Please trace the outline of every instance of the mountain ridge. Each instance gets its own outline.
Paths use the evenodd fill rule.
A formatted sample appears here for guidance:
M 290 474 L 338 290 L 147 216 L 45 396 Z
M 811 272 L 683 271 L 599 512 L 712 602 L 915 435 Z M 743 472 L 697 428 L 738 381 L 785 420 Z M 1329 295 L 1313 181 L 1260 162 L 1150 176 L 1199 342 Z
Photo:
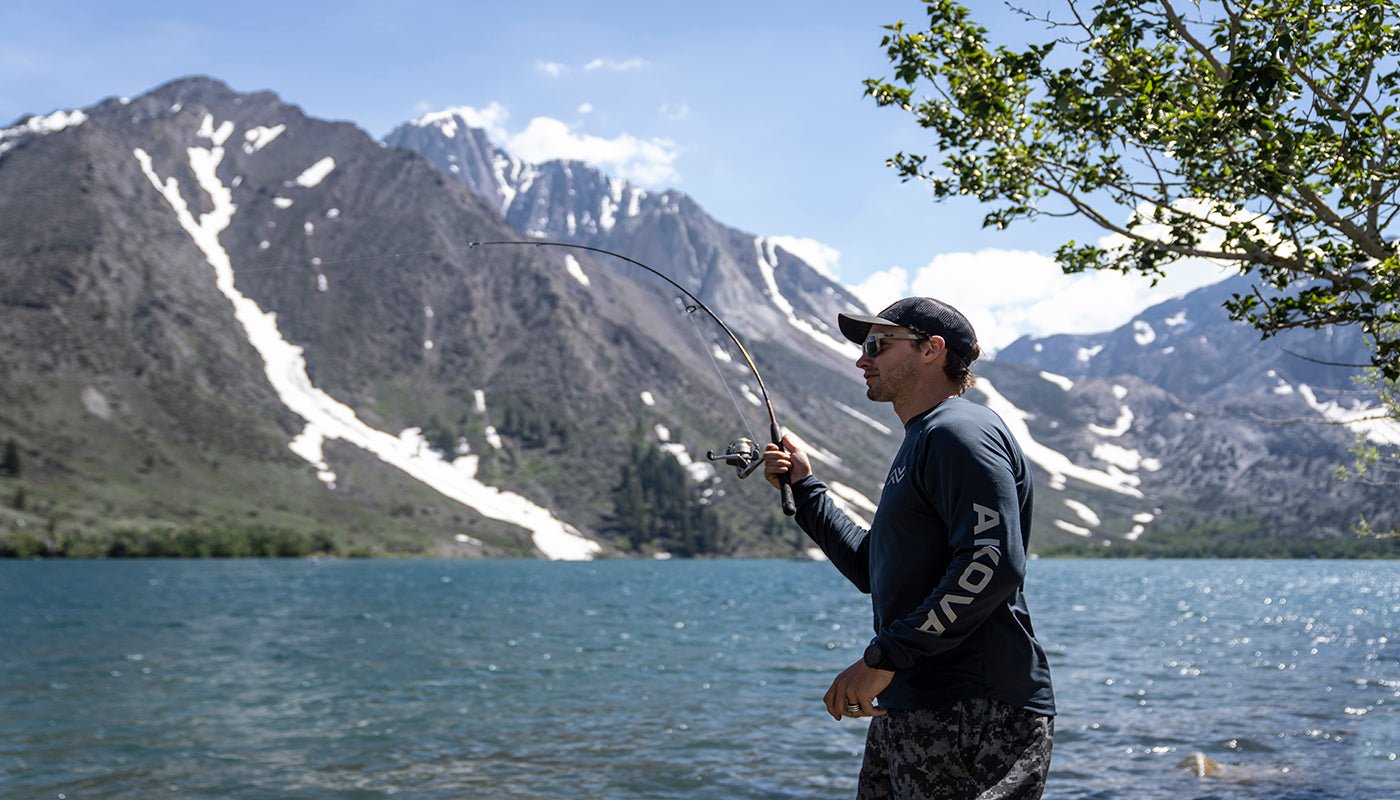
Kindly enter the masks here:
M 28 552 L 113 552 L 122 531 L 146 531 L 166 543 L 185 530 L 292 530 L 343 552 L 473 557 L 509 555 L 787 555 L 795 532 L 777 511 L 775 492 L 704 459 L 735 437 L 768 438 L 757 386 L 719 331 L 696 317 L 670 288 L 612 257 L 548 247 L 474 248 L 471 242 L 544 236 L 633 255 L 691 287 L 738 331 L 768 384 L 782 424 L 803 440 L 848 513 L 868 519 L 900 427 L 885 408 L 868 406 L 851 349 L 833 334 L 835 312 L 858 304 L 854 296 L 774 241 L 726 226 L 681 192 L 639 193 L 585 165 L 557 163 L 496 170 L 505 154 L 474 133 L 455 173 L 427 156 L 379 142 L 349 123 L 315 120 L 270 92 L 241 94 L 210 78 L 175 80 L 131 100 L 105 99 L 63 127 L 15 125 L 0 136 L 0 439 L 11 442 L 24 470 L 0 471 L 0 550 L 23 538 Z M 1145 376 L 1084 373 L 1052 382 L 1041 362 L 990 359 L 974 395 L 1022 429 L 1041 487 L 1035 541 L 1043 545 L 1126 543 L 1218 521 L 1220 507 L 1247 534 L 1320 541 L 1345 537 L 1353 510 L 1381 506 L 1381 495 L 1353 484 L 1316 484 L 1349 443 L 1335 428 L 1282 436 L 1230 408 L 1313 414 L 1301 395 L 1255 379 L 1248 394 L 1184 399 Z M 467 185 L 461 173 L 516 183 Z

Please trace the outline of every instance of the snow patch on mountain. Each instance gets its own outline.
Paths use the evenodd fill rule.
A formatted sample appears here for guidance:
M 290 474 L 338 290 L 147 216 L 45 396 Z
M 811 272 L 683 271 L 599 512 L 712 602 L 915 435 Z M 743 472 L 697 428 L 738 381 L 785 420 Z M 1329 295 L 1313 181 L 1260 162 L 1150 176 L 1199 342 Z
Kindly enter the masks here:
M 1032 435 L 1027 424 L 1030 415 L 1017 407 L 997 391 L 985 377 L 978 377 L 974 387 L 987 398 L 986 405 L 1001 417 L 1014 437 L 1018 440 L 1027 458 L 1050 474 L 1050 488 L 1064 491 L 1068 477 L 1124 495 L 1141 498 L 1143 493 L 1135 487 L 1141 482 L 1136 476 L 1127 474 L 1115 468 L 1110 471 L 1097 470 L 1076 465 L 1066 456 L 1037 441 Z
M 688 473 L 692 480 L 698 483 L 707 483 L 716 477 L 716 471 L 712 464 L 707 461 L 699 461 L 691 457 L 685 445 L 670 441 L 671 435 L 669 430 L 665 425 L 657 424 L 654 428 L 654 432 L 660 442 L 660 449 L 672 455 L 680 466 Z
M 857 420 L 886 435 L 890 435 L 894 432 L 891 428 L 857 410 L 836 401 L 832 401 L 832 404 L 839 410 Z
M 1137 320 L 1132 323 L 1134 341 L 1140 346 L 1145 346 L 1150 344 L 1156 340 L 1157 336 L 1155 331 L 1149 323 L 1141 320 Z
M 810 460 L 818 462 L 835 467 L 842 467 L 843 459 L 826 449 L 817 446 L 807 441 L 794 431 L 789 429 L 784 432 L 798 448 L 806 452 Z
M 1095 445 L 1092 451 L 1093 457 L 1114 467 L 1130 472 L 1146 471 L 1153 472 L 1160 470 L 1162 465 L 1159 459 L 1143 457 L 1139 450 L 1108 443 L 1100 443 Z
M 202 120 L 197 136 L 211 140 L 216 148 L 221 148 L 236 128 L 232 120 L 227 120 L 215 127 L 212 114 L 206 114 Z
M 216 172 L 224 156 L 222 143 L 233 130 L 230 122 L 214 128 L 208 116 L 199 134 L 215 143 L 211 148 L 192 147 L 187 150 L 190 169 L 213 207 L 196 218 L 181 193 L 179 181 L 172 176 L 162 180 L 156 171 L 151 156 L 142 148 L 132 152 L 150 183 L 172 208 L 178 222 L 214 270 L 216 287 L 232 303 L 235 319 L 241 324 L 249 341 L 263 361 L 265 377 L 286 407 L 306 421 L 306 429 L 288 445 L 317 469 L 318 477 L 329 470 L 317 444 L 335 438 L 359 447 L 428 486 L 490 518 L 516 524 L 530 531 L 536 547 L 550 559 L 590 560 L 601 548 L 545 509 L 520 496 L 476 481 L 478 458 L 463 455 L 449 462 L 428 446 L 417 429 L 409 428 L 397 436 L 375 429 L 358 418 L 356 412 L 314 385 L 308 376 L 302 348 L 287 341 L 279 331 L 275 314 L 266 312 L 236 288 L 232 260 L 218 239 L 236 213 L 231 190 L 221 182 Z
M 1067 377 L 1045 371 L 1040 371 L 1039 376 L 1045 380 L 1050 382 L 1058 386 L 1064 391 L 1068 392 L 1074 387 L 1074 381 Z
M 872 515 L 876 512 L 876 504 L 860 492 L 844 484 L 834 481 L 827 482 L 828 496 L 836 507 L 855 523 L 869 530 L 871 522 L 855 510 L 860 509 Z
M 335 168 L 336 164 L 332 157 L 328 156 L 319 160 L 306 169 L 294 179 L 294 183 L 304 188 L 313 188 L 321 183 Z
M 65 111 L 61 110 L 42 116 L 31 116 L 19 125 L 5 129 L 0 129 L 0 154 L 13 145 L 21 137 L 27 135 L 41 135 L 53 133 L 83 124 L 88 118 L 82 110 Z
M 1312 388 L 1306 384 L 1298 384 L 1297 391 L 1308 406 L 1328 420 L 1343 424 L 1349 429 L 1360 434 L 1373 443 L 1388 445 L 1400 445 L 1400 423 L 1386 416 L 1384 407 L 1370 406 L 1358 400 L 1347 406 L 1335 400 L 1320 401 Z
M 1107 427 L 1090 423 L 1087 428 L 1092 432 L 1102 436 L 1117 438 L 1123 436 L 1131 429 L 1134 418 L 1132 410 L 1126 405 L 1121 405 L 1118 417 L 1112 426 Z
M 589 287 L 591 283 L 589 278 L 582 268 L 579 262 L 570 253 L 564 256 L 566 270 L 568 274 L 585 287 Z
M 757 265 L 769 298 L 773 306 L 785 317 L 789 324 L 819 344 L 853 360 L 859 357 L 859 350 L 854 344 L 837 339 L 819 330 L 811 323 L 798 317 L 794 307 L 778 288 L 774 271 L 777 264 L 777 257 L 774 248 L 776 244 L 773 240 L 758 236 L 754 241 Z
M 313 425 L 308 423 L 300 434 L 293 438 L 289 444 L 289 448 L 296 454 L 315 467 L 317 477 L 330 489 L 336 489 L 336 474 L 329 467 L 323 456 L 324 436 L 320 429 Z
M 1092 526 L 1097 526 L 1101 524 L 1101 519 L 1097 513 L 1091 508 L 1085 504 L 1076 500 L 1066 498 L 1063 503 L 1072 511 L 1085 523 Z
M 538 177 L 538 171 L 531 166 L 513 158 L 508 157 L 498 152 L 492 157 L 492 167 L 497 193 L 500 198 L 502 214 L 509 210 L 520 193 L 526 192 Z
M 1156 515 L 1150 512 L 1141 512 L 1132 516 L 1132 519 L 1135 524 L 1131 530 L 1124 535 L 1124 538 L 1129 541 L 1136 541 L 1146 530 L 1146 525 L 1150 523 L 1155 519 Z
M 615 178 L 608 178 L 609 193 L 600 199 L 599 218 L 599 226 L 604 231 L 611 231 L 616 224 L 616 214 L 619 209 L 622 198 L 622 192 L 625 185 L 622 180 Z
M 492 102 L 484 110 L 465 106 L 448 107 L 442 110 L 425 114 L 411 121 L 410 124 L 419 127 L 436 127 L 441 135 L 447 139 L 455 139 L 459 129 L 459 122 L 462 127 L 482 129 L 495 139 L 503 139 L 505 135 L 504 124 L 508 115 L 506 109 L 498 103 Z
M 272 127 L 258 126 L 247 130 L 244 135 L 245 142 L 243 149 L 245 153 L 251 155 L 261 150 L 284 132 L 286 127 L 284 123 Z
M 1087 538 L 1092 536 L 1092 531 L 1086 528 L 1059 519 L 1055 519 L 1053 524 L 1060 529 L 1078 536 Z

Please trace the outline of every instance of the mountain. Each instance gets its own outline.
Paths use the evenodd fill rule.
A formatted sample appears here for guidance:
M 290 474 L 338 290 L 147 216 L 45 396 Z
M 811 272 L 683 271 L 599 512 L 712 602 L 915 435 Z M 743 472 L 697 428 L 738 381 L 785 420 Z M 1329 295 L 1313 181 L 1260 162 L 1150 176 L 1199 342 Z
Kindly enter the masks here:
M 24 120 L 0 134 L 0 332 L 3 336 L 0 434 L 24 468 L 0 477 L 6 532 L 41 540 L 30 549 L 82 551 L 88 538 L 156 529 L 215 528 L 246 539 L 285 529 L 337 543 L 345 551 L 576 556 L 640 546 L 684 553 L 790 553 L 793 536 L 769 534 L 778 514 L 772 489 L 716 471 L 703 456 L 743 434 L 762 441 L 768 435 L 756 385 L 715 326 L 677 304 L 674 293 L 576 251 L 471 246 L 474 241 L 518 239 L 493 206 L 412 153 L 384 146 L 352 125 L 312 119 L 270 93 L 240 94 L 209 78 L 177 80 L 132 100 L 112 99 L 64 117 L 67 127 Z M 813 380 L 841 383 L 837 393 L 854 405 L 860 388 L 848 375 L 813 366 Z M 638 537 L 639 500 L 668 526 L 663 537 Z M 798 349 L 753 343 L 754 357 L 771 370 Z M 853 443 L 884 436 L 864 423 L 854 422 Z M 657 453 L 668 454 L 662 465 L 640 475 L 634 467 Z M 728 290 L 716 278 L 703 296 L 722 299 Z M 776 273 L 791 269 L 784 254 L 769 252 Z
M 1307 360 L 1364 363 L 1364 345 L 1353 331 L 1293 332 L 1262 343 L 1252 327 L 1229 320 L 1220 305 L 1232 293 L 1250 290 L 1247 281 L 1239 277 L 1149 310 L 1117 330 L 1097 335 L 1022 339 L 979 367 L 985 378 L 971 395 L 996 409 L 1017 428 L 1048 489 L 1038 507 L 1042 542 L 1135 542 L 1152 530 L 1180 538 L 1214 525 L 1255 536 L 1346 537 L 1360 515 L 1386 526 L 1398 521 L 1386 488 L 1336 482 L 1335 465 L 1348 462 L 1357 426 L 1325 423 L 1365 414 L 1364 399 L 1350 397 L 1349 373 Z M 773 276 L 763 275 L 769 239 L 729 228 L 710 218 L 694 201 L 677 191 L 650 193 L 575 162 L 524 163 L 451 110 L 425 116 L 393 130 L 385 142 L 418 152 L 492 204 L 523 237 L 575 242 L 639 255 L 705 290 L 740 322 L 746 335 L 771 341 L 775 330 L 805 329 L 818 343 L 832 332 L 825 322 L 857 301 L 794 255 L 778 249 L 791 269 Z M 1381 441 L 1400 442 L 1390 427 L 1372 425 L 1366 431 Z M 716 274 L 697 263 L 696 252 L 728 267 Z M 801 348 L 804 355 L 840 353 L 840 346 Z M 796 385 L 788 388 L 807 400 L 811 391 Z M 743 290 L 720 295 L 715 284 Z
M 613 250 L 657 268 L 693 292 L 703 303 L 724 311 L 723 316 L 746 340 L 775 341 L 801 336 L 802 346 L 789 348 L 792 353 L 838 369 L 847 369 L 859 352 L 835 330 L 836 313 L 864 307 L 853 294 L 803 260 L 788 238 L 757 236 L 718 222 L 690 197 L 678 191 L 648 191 L 577 161 L 523 162 L 492 143 L 485 132 L 471 127 L 459 113 L 449 111 L 428 115 L 394 129 L 385 139 L 387 144 L 416 152 L 496 207 L 508 224 L 525 237 L 556 240 Z
M 901 430 L 890 409 L 866 402 L 853 347 L 834 332 L 835 314 L 859 302 L 799 255 L 800 246 L 722 225 L 682 192 L 642 190 L 577 162 L 522 163 L 449 114 L 407 125 L 380 143 L 352 124 L 313 119 L 270 92 L 240 93 L 211 78 L 185 78 L 135 97 L 18 121 L 0 133 L 0 554 L 220 554 L 330 552 L 459 556 L 790 555 L 798 540 L 762 478 L 744 479 L 704 455 L 743 435 L 762 444 L 769 432 L 760 387 L 728 335 L 671 286 L 622 259 L 565 247 L 473 244 L 491 241 L 559 241 L 610 250 L 662 270 L 730 324 L 763 375 L 780 423 L 802 439 L 850 514 L 868 519 Z M 1380 489 L 1331 481 L 1330 468 L 1345 461 L 1351 433 L 1337 426 L 1284 427 L 1263 417 L 1319 416 L 1298 372 L 1277 370 L 1281 383 L 1233 382 L 1254 349 L 1211 363 L 1180 343 L 1157 374 L 1075 362 L 1083 348 L 1111 366 L 1121 331 L 1096 344 L 1053 338 L 1017 345 L 983 366 L 975 395 L 1015 426 L 1038 470 L 1036 545 L 1172 540 L 1227 521 L 1231 534 L 1267 542 L 1343 540 L 1361 510 L 1377 525 L 1394 524 L 1394 506 Z M 1196 383 L 1219 391 L 1190 393 L 1167 378 L 1191 373 L 1193 359 L 1213 372 Z
M 1068 389 L 1100 387 L 1101 402 L 1095 419 L 1085 421 L 1091 433 L 1106 434 L 1099 457 L 1108 461 L 1118 446 L 1152 463 L 1140 486 L 1146 495 L 1171 500 L 1177 529 L 1201 528 L 1233 519 L 1236 531 L 1263 538 L 1282 533 L 1295 536 L 1342 536 L 1362 515 L 1383 530 L 1400 525 L 1392 487 L 1338 482 L 1335 466 L 1349 463 L 1358 435 L 1382 447 L 1400 446 L 1400 424 L 1381 418 L 1376 397 L 1358 389 L 1351 380 L 1358 370 L 1340 365 L 1369 363 L 1363 340 L 1355 330 L 1293 331 L 1263 341 L 1253 327 L 1229 320 L 1220 306 L 1229 296 L 1251 290 L 1247 280 L 1236 277 L 1149 308 L 1122 327 L 1105 333 L 1022 338 L 998 353 L 998 361 L 1033 368 L 1048 381 Z M 1101 396 L 1103 386 L 1112 386 L 1113 400 Z

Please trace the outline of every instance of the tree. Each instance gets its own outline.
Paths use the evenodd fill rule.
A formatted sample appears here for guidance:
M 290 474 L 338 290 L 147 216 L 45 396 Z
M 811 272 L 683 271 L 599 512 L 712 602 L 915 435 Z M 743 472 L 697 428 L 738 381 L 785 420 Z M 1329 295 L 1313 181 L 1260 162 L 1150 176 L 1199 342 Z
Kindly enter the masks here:
M 1354 480 L 1372 485 L 1400 487 L 1400 448 L 1393 442 L 1387 446 L 1373 441 L 1363 432 L 1358 432 L 1352 453 L 1355 459 L 1352 465 L 1338 467 L 1337 474 L 1341 480 Z M 1382 402 L 1373 420 L 1383 415 L 1400 421 L 1400 381 L 1388 380 L 1375 368 L 1365 370 L 1355 381 Z M 1357 527 L 1365 534 L 1400 538 L 1400 530 L 1376 531 L 1363 516 Z
M 1400 79 L 1400 10 L 1394 0 L 1102 0 L 1096 4 L 1065 0 L 1063 19 L 1044 18 L 1048 41 L 1021 50 L 991 45 L 966 8 L 951 0 L 925 0 L 928 22 L 922 31 L 893 23 L 883 41 L 894 76 L 864 82 L 876 103 L 908 111 L 933 136 L 937 165 L 927 155 L 899 153 L 888 161 L 904 179 L 928 181 L 938 199 L 965 194 L 992 205 L 983 225 L 999 227 L 1041 215 L 1077 215 L 1117 235 L 1106 245 L 1066 242 L 1055 255 L 1065 272 L 1108 269 L 1158 278 L 1172 261 L 1195 256 L 1224 261 L 1255 277 L 1255 292 L 1235 295 L 1224 305 L 1232 318 L 1249 321 L 1266 337 L 1287 329 L 1360 325 L 1372 347 L 1372 365 L 1390 382 L 1400 377 L 1400 260 L 1390 227 L 1400 209 L 1400 131 L 1394 128 Z
M 6 439 L 3 449 L 0 453 L 0 475 L 5 475 L 13 477 L 20 477 L 22 473 L 21 459 L 17 445 L 14 439 Z
M 639 439 L 633 442 L 631 458 L 623 465 L 619 480 L 613 491 L 613 517 L 624 539 L 624 544 L 634 550 L 655 547 L 683 558 L 728 552 L 733 544 L 728 531 L 712 509 L 703 504 L 691 478 L 672 456 L 651 443 Z

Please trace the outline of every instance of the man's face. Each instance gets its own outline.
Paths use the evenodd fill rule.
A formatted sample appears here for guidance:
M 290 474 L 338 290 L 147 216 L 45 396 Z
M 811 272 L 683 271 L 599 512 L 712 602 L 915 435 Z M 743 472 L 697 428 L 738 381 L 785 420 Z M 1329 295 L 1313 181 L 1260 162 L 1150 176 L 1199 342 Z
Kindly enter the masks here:
M 915 387 L 918 381 L 919 343 L 905 339 L 890 339 L 885 341 L 879 353 L 873 357 L 862 354 L 855 364 L 861 369 L 866 382 L 868 399 L 878 402 L 892 402 Z M 869 333 L 897 333 L 906 334 L 912 332 L 907 329 L 884 325 L 873 325 Z

